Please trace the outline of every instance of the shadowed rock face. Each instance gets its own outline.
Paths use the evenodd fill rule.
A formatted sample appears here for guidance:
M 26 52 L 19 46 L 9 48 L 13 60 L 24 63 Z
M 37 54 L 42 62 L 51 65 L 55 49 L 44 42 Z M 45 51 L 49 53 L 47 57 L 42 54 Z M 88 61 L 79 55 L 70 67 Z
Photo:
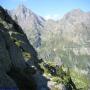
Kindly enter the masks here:
M 9 58 L 13 61 L 11 62 L 16 66 L 14 67 L 21 68 L 25 68 L 26 66 L 24 57 L 23 52 L 28 53 L 29 56 L 29 53 L 31 57 L 27 59 L 34 63 L 35 59 L 37 62 L 37 54 L 33 47 L 29 43 L 26 36 L 22 30 L 11 18 L 7 13 L 7 11 L 5 11 L 1 6 L 0 9 L 0 33 L 1 41 L 0 39 L 1 43 L 1 47 L 4 47 L 1 49 L 5 48 L 9 54 Z M 7 55 L 6 53 L 5 55 Z M 27 58 L 27 55 L 26 56 Z M 34 60 L 31 60 L 32 59 Z
M 26 36 L 19 25 L 14 21 L 12 19 L 8 14 L 6 10 L 4 10 L 0 5 L 0 88 L 15 88 L 21 90 L 37 90 L 38 85 L 37 87 L 38 79 L 36 83 L 35 78 L 39 76 L 35 76 L 36 72 L 38 72 L 39 69 L 37 68 L 40 68 L 38 64 L 38 61 L 37 54 L 33 47 L 29 42 Z M 39 74 L 39 75 L 43 76 L 40 74 Z M 38 89 L 40 90 L 40 88 Z

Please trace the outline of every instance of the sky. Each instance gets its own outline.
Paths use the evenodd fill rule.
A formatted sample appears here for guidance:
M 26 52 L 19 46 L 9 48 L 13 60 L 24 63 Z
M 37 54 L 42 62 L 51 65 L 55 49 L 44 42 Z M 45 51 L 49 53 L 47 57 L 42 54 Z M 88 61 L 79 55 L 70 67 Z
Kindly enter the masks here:
M 90 0 L 0 0 L 0 6 L 1 4 L 4 8 L 8 9 L 12 9 L 16 8 L 19 4 L 23 4 L 28 8 L 30 9 L 37 14 L 41 16 L 46 18 L 47 19 L 58 19 L 62 17 L 63 15 L 70 11 L 74 9 L 80 9 L 87 12 L 90 11 Z

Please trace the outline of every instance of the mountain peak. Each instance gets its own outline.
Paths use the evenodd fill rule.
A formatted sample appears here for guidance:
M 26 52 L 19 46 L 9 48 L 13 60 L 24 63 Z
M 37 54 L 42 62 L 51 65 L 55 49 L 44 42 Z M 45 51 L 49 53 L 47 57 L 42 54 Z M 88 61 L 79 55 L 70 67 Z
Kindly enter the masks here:
M 66 14 L 73 15 L 79 15 L 84 13 L 84 11 L 80 9 L 74 9 L 72 10 Z
M 23 12 L 27 11 L 27 7 L 23 4 L 20 4 L 16 9 L 16 10 L 23 11 Z
M 80 9 L 74 9 L 72 10 L 63 16 L 66 18 L 69 18 L 73 16 L 74 18 L 75 16 L 75 18 L 80 16 L 86 13 L 82 10 Z
M 19 4 L 15 10 L 14 11 L 19 14 L 27 15 L 31 15 L 35 13 L 31 12 L 33 11 L 28 8 L 23 4 Z
M 75 14 L 76 13 L 83 13 L 83 9 L 82 11 L 79 7 L 78 9 L 75 9 L 71 11 L 71 12 Z

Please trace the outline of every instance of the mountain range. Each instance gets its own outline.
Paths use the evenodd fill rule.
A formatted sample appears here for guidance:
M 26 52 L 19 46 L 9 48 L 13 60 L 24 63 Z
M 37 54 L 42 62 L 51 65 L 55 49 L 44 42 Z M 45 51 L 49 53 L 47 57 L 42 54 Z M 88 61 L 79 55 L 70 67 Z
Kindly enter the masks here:
M 90 36 L 90 14 L 89 12 L 85 12 L 79 9 L 75 9 L 64 15 L 62 19 L 56 21 L 52 20 L 46 20 L 42 17 L 36 14 L 29 9 L 27 8 L 23 5 L 19 5 L 16 9 L 11 10 L 7 10 L 3 9 L 0 5 L 0 74 L 0 87 L 11 88 L 15 88 L 18 90 L 70 90 L 89 90 L 90 88 Z

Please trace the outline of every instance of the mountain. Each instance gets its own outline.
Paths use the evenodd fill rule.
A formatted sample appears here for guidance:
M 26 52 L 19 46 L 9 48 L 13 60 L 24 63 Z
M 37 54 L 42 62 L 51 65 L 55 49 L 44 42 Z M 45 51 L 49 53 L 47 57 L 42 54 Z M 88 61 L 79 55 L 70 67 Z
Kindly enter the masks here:
M 88 43 L 89 39 L 90 29 L 89 31 L 90 27 L 89 25 L 90 23 L 89 19 L 90 21 L 90 15 L 86 12 L 81 11 L 80 9 L 75 9 L 77 10 L 74 10 L 65 15 L 59 23 L 60 26 L 61 24 L 61 29 L 63 29 L 64 34 L 67 34 L 68 36 L 68 38 L 73 38 L 70 40 L 76 43 L 81 44 L 82 43 L 83 45 L 86 40 Z
M 51 60 L 57 57 L 61 59 L 63 59 L 61 55 L 59 54 L 62 54 L 62 50 L 64 52 L 68 51 L 67 52 L 68 55 L 71 50 L 75 55 L 75 57 L 79 55 L 88 55 L 89 58 L 90 56 L 90 48 L 89 50 L 90 46 L 90 14 L 89 14 L 86 12 L 81 11 L 80 9 L 75 9 L 77 10 L 73 10 L 65 15 L 64 16 L 62 19 L 57 21 L 49 20 L 46 22 L 45 23 L 43 31 L 41 36 L 42 40 L 41 48 L 40 52 L 39 52 L 41 56 L 39 56 L 47 60 Z M 87 59 L 86 65 L 83 65 L 89 67 L 90 67 L 89 65 L 87 65 L 89 61 L 87 57 L 86 61 Z M 79 61 L 76 60 L 75 59 L 74 64 L 76 67 L 75 62 L 76 61 L 77 65 Z M 69 58 L 72 58 L 70 57 L 66 58 L 70 60 Z M 72 61 L 71 59 L 70 63 Z M 69 61 L 67 62 L 68 64 L 69 62 Z M 73 56 L 72 59 L 74 58 Z M 66 63 L 66 61 L 64 62 Z
M 26 34 L 29 40 L 36 50 L 37 50 L 39 58 L 41 58 L 45 61 L 48 62 L 48 61 L 56 63 L 57 61 L 58 63 L 62 62 L 67 66 L 71 68 L 71 74 L 73 81 L 74 79 L 77 86 L 77 87 L 81 87 L 85 89 L 83 90 L 86 90 L 88 81 L 90 77 L 90 40 L 90 12 L 85 12 L 79 9 L 76 9 L 71 11 L 64 15 L 62 19 L 56 21 L 52 20 L 45 20 L 41 17 L 34 13 L 29 9 L 22 5 L 18 6 L 15 10 L 8 11 L 8 12 L 11 16 L 23 29 L 23 30 Z M 75 76 L 76 74 L 77 76 L 77 77 Z M 88 87 L 90 87 L 89 85 Z
M 89 40 L 90 29 L 89 31 L 90 27 L 89 25 L 90 23 L 90 15 L 89 14 L 84 12 L 80 10 L 74 10 L 65 15 L 62 19 L 57 21 L 58 22 L 52 21 L 47 21 L 46 23 L 43 31 L 47 30 L 45 31 L 48 32 L 49 31 L 53 33 L 58 33 L 59 32 L 62 37 L 63 35 L 63 38 L 67 39 L 74 42 L 74 43 L 81 44 L 79 43 L 84 43 L 85 39 L 88 43 L 89 42 L 88 38 Z M 84 40 L 79 40 L 82 38 Z
M 14 10 L 9 11 L 9 13 L 14 20 L 19 24 L 27 35 L 28 38 L 34 46 L 35 47 L 39 47 L 41 43 L 41 32 L 43 25 L 45 21 L 43 17 L 42 19 L 42 17 L 37 15 L 31 11 L 31 10 L 27 8 L 23 5 L 20 5 Z
M 49 20 L 45 23 L 44 29 L 41 36 L 42 40 L 41 47 L 39 53 L 40 57 L 44 58 L 44 60 L 54 61 L 55 62 L 59 60 L 61 60 L 65 64 L 75 70 L 75 71 L 80 73 L 84 75 L 89 78 L 90 78 L 90 60 L 90 16 L 89 12 L 85 12 L 79 9 L 77 9 L 70 11 L 70 12 L 63 16 L 63 18 L 57 21 Z

